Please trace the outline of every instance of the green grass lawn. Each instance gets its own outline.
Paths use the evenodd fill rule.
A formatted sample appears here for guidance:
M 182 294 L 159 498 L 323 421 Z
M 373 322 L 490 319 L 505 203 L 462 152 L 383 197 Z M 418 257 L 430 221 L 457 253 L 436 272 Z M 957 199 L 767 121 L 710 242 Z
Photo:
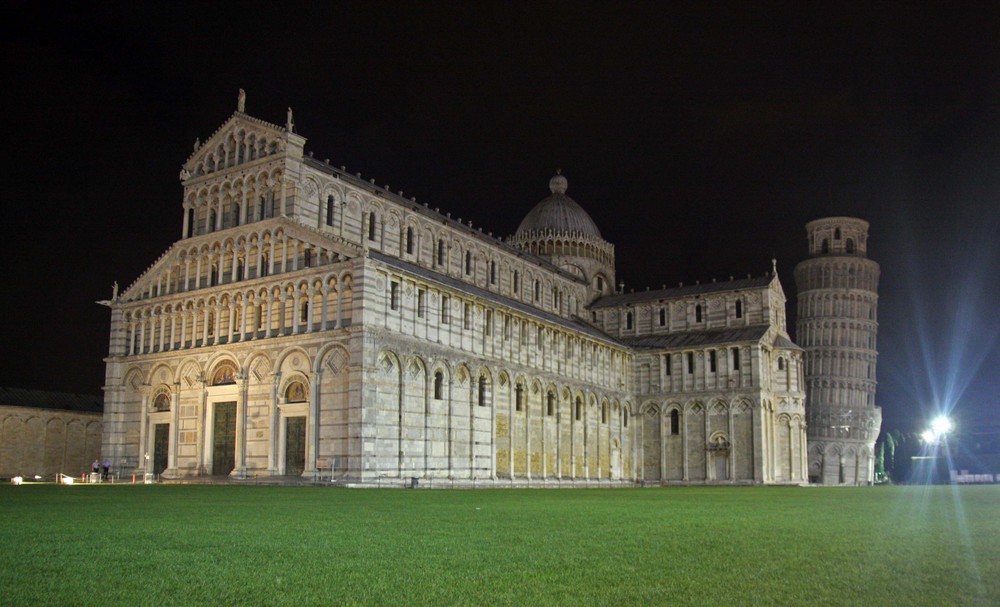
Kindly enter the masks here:
M 752 488 L 689 488 L 586 490 L 355 490 L 305 487 L 137 485 L 0 486 L 0 605 L 594 605 L 1000 605 L 1000 487 Z

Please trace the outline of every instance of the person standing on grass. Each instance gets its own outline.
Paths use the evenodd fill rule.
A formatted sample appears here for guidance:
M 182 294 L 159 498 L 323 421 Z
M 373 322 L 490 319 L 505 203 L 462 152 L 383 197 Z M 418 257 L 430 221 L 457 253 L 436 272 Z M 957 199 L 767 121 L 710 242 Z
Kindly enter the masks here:
M 109 475 L 110 461 L 106 459 L 103 463 L 102 468 L 102 480 L 108 480 Z
M 100 461 L 96 458 L 92 464 L 92 472 L 97 474 L 100 470 Z

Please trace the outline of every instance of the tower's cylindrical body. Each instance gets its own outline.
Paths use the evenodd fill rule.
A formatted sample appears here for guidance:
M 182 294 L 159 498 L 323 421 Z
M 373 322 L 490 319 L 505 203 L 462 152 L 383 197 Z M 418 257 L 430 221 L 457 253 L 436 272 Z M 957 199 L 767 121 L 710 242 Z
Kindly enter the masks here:
M 797 304 L 796 341 L 805 351 L 806 400 L 809 472 L 810 482 L 831 485 L 840 484 L 859 485 L 874 481 L 874 445 L 881 427 L 881 409 L 875 405 L 877 342 L 877 290 L 880 270 L 877 263 L 867 258 L 868 221 L 849 217 L 829 217 L 807 223 L 810 257 L 796 266 Z

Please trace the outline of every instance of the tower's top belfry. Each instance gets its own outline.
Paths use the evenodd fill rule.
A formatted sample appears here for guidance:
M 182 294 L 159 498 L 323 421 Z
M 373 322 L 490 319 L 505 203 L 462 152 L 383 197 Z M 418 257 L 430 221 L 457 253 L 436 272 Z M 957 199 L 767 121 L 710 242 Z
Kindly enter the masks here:
M 867 257 L 867 243 L 869 222 L 861 219 L 850 217 L 828 217 L 811 221 L 806 225 L 809 241 L 809 256 L 834 255 L 847 255 Z

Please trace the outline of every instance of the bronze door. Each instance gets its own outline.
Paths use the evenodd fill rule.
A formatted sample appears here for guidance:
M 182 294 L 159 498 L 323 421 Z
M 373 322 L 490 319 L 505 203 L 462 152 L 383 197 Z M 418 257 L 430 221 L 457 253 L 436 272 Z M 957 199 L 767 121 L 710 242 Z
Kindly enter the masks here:
M 288 475 L 299 475 L 303 472 L 305 463 L 305 451 L 306 443 L 305 439 L 306 421 L 306 417 L 286 417 L 285 464 L 285 473 Z
M 215 404 L 213 436 L 213 460 L 212 475 L 228 475 L 235 467 L 236 412 L 236 402 L 221 402 Z

